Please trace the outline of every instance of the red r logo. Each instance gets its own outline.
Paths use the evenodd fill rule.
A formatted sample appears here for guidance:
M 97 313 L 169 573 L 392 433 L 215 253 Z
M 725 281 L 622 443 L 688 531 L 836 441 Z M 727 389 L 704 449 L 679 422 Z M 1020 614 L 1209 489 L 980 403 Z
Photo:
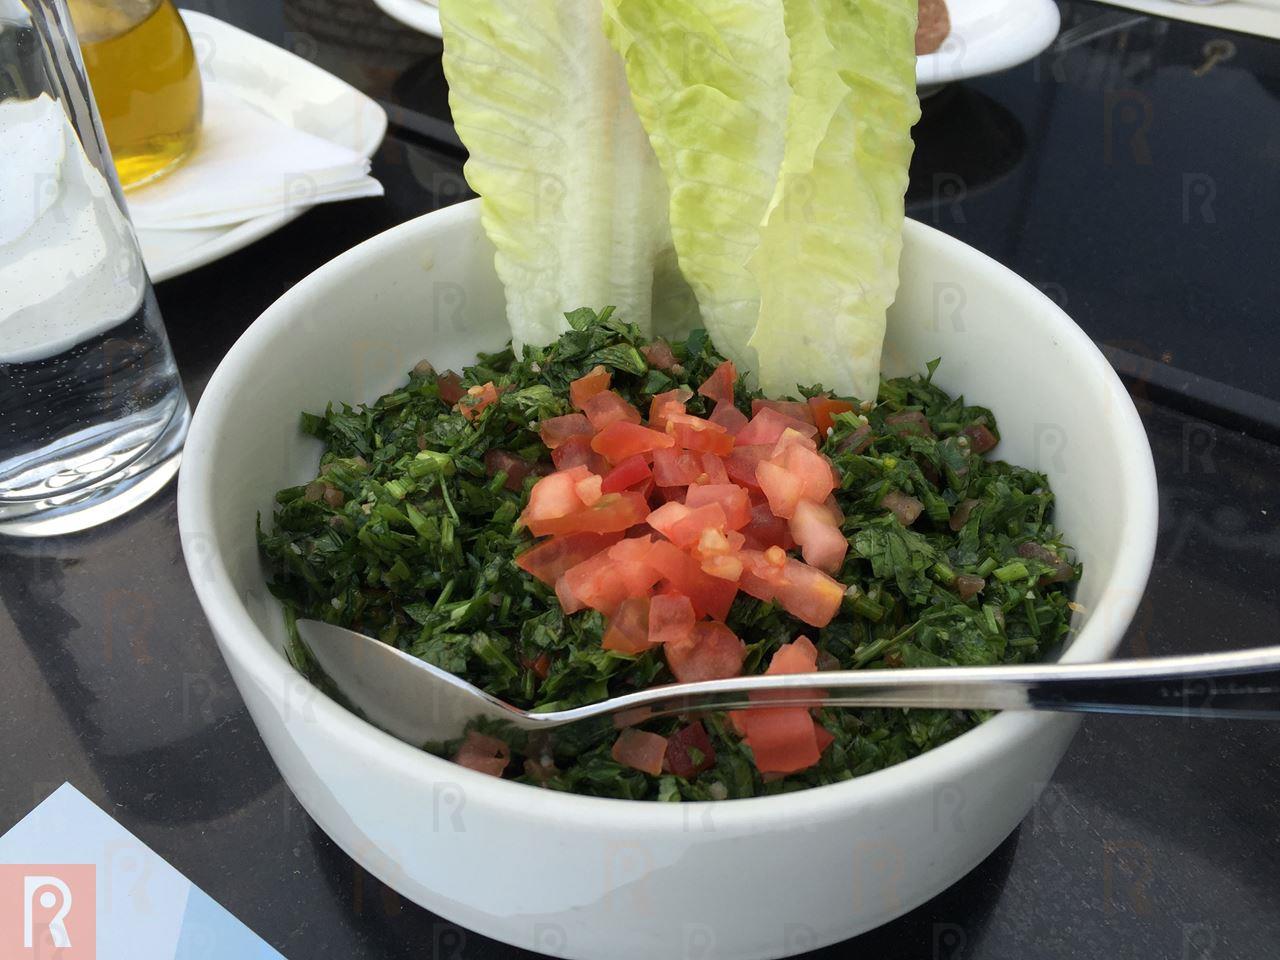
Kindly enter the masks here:
M 96 953 L 96 865 L 5 864 L 0 866 L 0 956 L 21 960 L 94 960 Z

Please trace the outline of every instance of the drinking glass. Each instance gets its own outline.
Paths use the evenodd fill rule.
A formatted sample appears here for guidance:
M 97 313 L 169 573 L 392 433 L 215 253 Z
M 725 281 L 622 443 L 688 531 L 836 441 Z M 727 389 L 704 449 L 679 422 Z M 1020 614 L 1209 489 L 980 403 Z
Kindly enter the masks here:
M 0 271 L 0 534 L 37 536 L 84 529 L 125 513 L 164 486 L 176 471 L 189 420 L 189 408 L 95 108 L 65 0 L 0 0 Z

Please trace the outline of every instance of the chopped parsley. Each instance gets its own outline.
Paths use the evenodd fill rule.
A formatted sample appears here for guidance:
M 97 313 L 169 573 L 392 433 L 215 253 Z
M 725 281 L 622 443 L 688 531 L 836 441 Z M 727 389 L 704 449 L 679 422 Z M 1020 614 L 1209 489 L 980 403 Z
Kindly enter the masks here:
M 302 429 L 325 444 L 315 481 L 278 491 L 270 531 L 259 525 L 259 543 L 290 626 L 296 617 L 314 617 L 361 631 L 446 669 L 520 707 L 567 708 L 672 680 L 660 649 L 631 657 L 601 648 L 605 619 L 595 611 L 564 615 L 553 590 L 517 568 L 513 559 L 534 541 L 516 521 L 539 474 L 552 468 L 536 427 L 542 420 L 571 413 L 568 384 L 600 364 L 612 371 L 612 388 L 643 411 L 652 395 L 684 385 L 694 390 L 722 362 L 703 330 L 670 347 L 677 363 L 664 370 L 650 365 L 639 330 L 611 313 L 582 309 L 567 315 L 572 329 L 548 347 L 483 355 L 456 380 L 420 363 L 403 386 L 366 406 L 330 405 L 323 414 L 302 414 Z M 820 449 L 835 464 L 840 481 L 836 494 L 851 548 L 836 578 L 849 587 L 840 612 L 824 629 L 809 628 L 773 604 L 739 593 L 725 622 L 748 645 L 743 673 L 761 673 L 778 647 L 804 633 L 818 648 L 820 669 L 866 669 L 1016 663 L 1039 659 L 1055 649 L 1069 632 L 1069 586 L 1080 571 L 1061 559 L 1070 553 L 1052 523 L 1053 494 L 1044 475 L 976 454 L 976 438 L 999 439 L 992 411 L 949 396 L 931 382 L 936 360 L 924 375 L 883 381 L 876 402 L 839 415 Z M 514 741 L 507 776 L 548 788 L 609 797 L 671 801 L 751 797 L 837 782 L 887 767 L 952 739 L 986 718 L 982 713 L 950 710 L 822 710 L 814 715 L 835 738 L 815 767 L 781 778 L 763 778 L 723 714 L 701 717 L 715 751 L 715 765 L 691 777 L 651 776 L 613 761 L 609 742 L 580 745 L 563 736 L 549 742 Z M 490 383 L 497 385 L 498 398 L 470 420 L 462 415 L 450 394 Z M 922 509 L 907 527 L 881 501 L 896 491 Z M 314 683 L 329 685 L 293 632 L 292 660 Z M 749 417 L 754 393 L 739 379 L 735 403 Z M 683 724 L 670 718 L 645 727 L 666 736 Z M 706 417 L 711 405 L 695 393 L 688 413 Z M 512 464 L 532 471 L 519 485 L 507 482 Z M 963 600 L 980 578 L 983 589 Z

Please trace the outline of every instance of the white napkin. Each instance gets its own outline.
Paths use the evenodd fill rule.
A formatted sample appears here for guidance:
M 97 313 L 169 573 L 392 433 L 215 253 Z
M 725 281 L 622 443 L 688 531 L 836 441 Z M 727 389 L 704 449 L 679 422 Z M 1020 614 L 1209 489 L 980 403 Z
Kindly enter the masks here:
M 318 203 L 383 195 L 381 183 L 369 176 L 370 163 L 363 155 L 275 120 L 245 102 L 206 76 L 204 80 L 204 115 L 200 140 L 194 153 L 176 170 L 155 182 L 130 191 L 126 196 L 133 223 L 140 229 L 197 229 L 235 224 L 264 215 L 310 207 Z
M 1181 3 L 1174 0 L 1102 0 L 1112 5 L 1173 19 L 1182 20 L 1216 28 L 1248 33 L 1280 40 L 1280 0 L 1228 0 L 1222 3 L 1205 5 Z

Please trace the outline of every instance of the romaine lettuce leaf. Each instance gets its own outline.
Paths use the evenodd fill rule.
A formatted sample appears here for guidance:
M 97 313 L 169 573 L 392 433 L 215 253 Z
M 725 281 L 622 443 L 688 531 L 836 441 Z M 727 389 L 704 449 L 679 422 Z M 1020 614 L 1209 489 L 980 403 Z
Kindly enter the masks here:
M 565 328 L 562 310 L 611 304 L 648 333 L 679 337 L 688 332 L 692 296 L 716 347 L 775 396 L 818 381 L 840 394 L 875 396 L 887 309 L 896 293 L 911 126 L 919 116 L 914 69 L 915 0 L 526 0 L 441 0 L 446 69 L 455 124 L 470 152 L 467 179 L 482 197 L 484 226 L 495 247 L 515 344 L 546 344 Z
M 758 243 L 760 227 L 773 194 L 783 153 L 788 99 L 788 52 L 780 0 L 604 0 L 606 32 L 625 62 L 631 97 L 656 152 L 669 188 L 671 231 L 681 271 L 696 295 L 702 320 L 720 351 L 747 370 L 756 366 L 748 344 L 759 313 L 759 290 L 747 262 Z
M 876 397 L 886 312 L 896 295 L 905 191 L 912 146 L 910 127 L 919 118 L 914 62 L 915 3 L 908 0 L 781 0 L 791 49 L 791 101 L 781 173 L 750 267 L 760 286 L 760 312 L 750 343 L 757 353 L 759 385 L 770 396 L 792 392 L 797 383 L 821 383 L 836 392 L 867 398 Z
M 496 268 L 506 292 L 508 316 L 517 350 L 522 344 L 546 345 L 567 328 L 563 312 L 584 305 L 615 305 L 622 316 L 649 332 L 655 269 L 662 254 L 670 249 L 666 186 L 649 140 L 632 107 L 621 60 L 604 35 L 600 0 L 440 0 L 445 45 L 444 64 L 455 126 L 470 155 L 464 174 L 481 199 L 483 227 L 496 248 Z

